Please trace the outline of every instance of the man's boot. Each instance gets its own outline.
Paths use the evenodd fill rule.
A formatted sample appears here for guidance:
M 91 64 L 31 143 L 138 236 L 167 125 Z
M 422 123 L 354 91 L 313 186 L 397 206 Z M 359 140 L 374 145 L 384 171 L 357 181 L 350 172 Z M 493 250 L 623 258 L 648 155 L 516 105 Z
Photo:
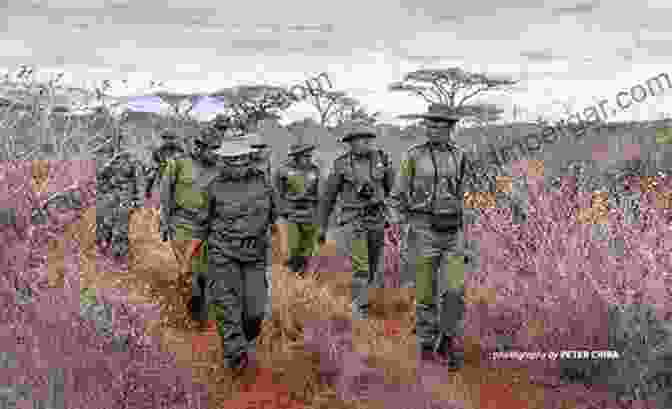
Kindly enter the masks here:
M 301 256 L 297 256 L 296 261 L 296 273 L 301 277 L 305 276 L 306 271 L 307 261 L 305 257 Z
M 290 272 L 294 272 L 294 267 L 296 256 L 289 256 L 287 260 L 284 264 L 288 271 Z
M 442 304 L 440 307 L 440 332 L 435 345 L 435 351 L 440 358 L 452 369 L 458 369 L 463 365 L 464 355 L 464 349 L 462 343 L 465 307 L 465 292 L 464 288 L 448 290 L 442 297 Z
M 464 363 L 464 353 L 462 345 L 460 345 L 459 338 L 452 336 L 452 337 L 445 334 L 441 334 L 434 349 L 435 360 L 446 366 L 452 370 L 456 370 L 461 369 Z
M 297 256 L 292 256 L 290 259 L 288 267 L 289 271 L 297 275 L 301 274 L 300 269 L 301 271 L 301 257 Z
M 207 320 L 206 307 L 206 303 L 204 291 L 205 287 L 205 280 L 201 277 L 199 277 L 191 284 L 197 286 L 196 290 L 192 288 L 192 293 L 191 297 L 189 301 L 189 310 L 191 314 L 192 319 L 197 322 L 203 322 Z

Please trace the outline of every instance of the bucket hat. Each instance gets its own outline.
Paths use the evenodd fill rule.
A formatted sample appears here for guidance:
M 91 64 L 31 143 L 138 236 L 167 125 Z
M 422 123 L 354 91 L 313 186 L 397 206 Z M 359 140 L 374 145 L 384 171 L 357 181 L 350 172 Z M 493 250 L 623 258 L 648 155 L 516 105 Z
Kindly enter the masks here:
M 221 157 L 235 157 L 258 152 L 258 150 L 250 146 L 248 135 L 242 135 L 244 136 L 226 137 L 222 138 L 221 145 L 212 152 L 214 154 Z
M 165 130 L 161 133 L 160 138 L 165 141 L 174 141 L 180 138 L 179 137 L 178 135 L 174 130 L 168 129 L 169 130 Z
M 270 147 L 271 146 L 263 141 L 263 137 L 260 133 L 252 132 L 253 133 L 248 133 L 246 136 L 249 144 L 252 148 L 261 150 L 266 149 Z
M 310 152 L 314 150 L 316 147 L 312 144 L 308 144 L 302 143 L 300 144 L 294 144 L 290 145 L 289 149 L 288 156 L 294 156 L 299 155 L 306 152 Z
M 403 119 L 424 119 L 437 121 L 456 122 L 466 117 L 467 117 L 472 115 L 464 109 L 459 107 L 455 107 L 445 104 L 431 104 L 426 112 L 418 114 L 411 114 L 399 116 Z
M 357 138 L 376 138 L 377 134 L 376 129 L 372 127 L 367 125 L 356 124 L 352 124 L 347 126 L 345 134 L 339 141 L 342 142 L 349 142 Z

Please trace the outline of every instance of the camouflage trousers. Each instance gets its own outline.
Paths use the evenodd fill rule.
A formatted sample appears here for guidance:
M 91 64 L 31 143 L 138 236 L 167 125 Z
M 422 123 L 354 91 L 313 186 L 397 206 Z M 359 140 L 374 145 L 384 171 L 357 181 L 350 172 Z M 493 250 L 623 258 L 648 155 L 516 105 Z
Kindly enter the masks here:
M 287 222 L 288 235 L 287 242 L 289 260 L 293 268 L 300 271 L 295 272 L 303 272 L 306 266 L 306 258 L 315 255 L 318 250 L 318 237 L 320 230 L 319 225 L 308 223 L 297 223 Z
M 400 288 L 415 288 L 415 276 L 416 274 L 415 261 L 417 257 L 417 247 L 414 242 L 414 235 L 410 225 L 408 224 L 400 225 L 400 254 Z
M 111 252 L 115 257 L 126 257 L 129 253 L 129 228 L 131 208 L 118 206 L 118 201 L 104 203 L 97 205 L 96 226 L 96 241 L 100 244 L 107 242 L 110 246 Z
M 352 310 L 354 319 L 364 319 L 368 318 L 369 301 L 368 292 L 370 288 L 382 288 L 384 284 L 383 254 L 385 233 L 383 220 L 367 220 L 358 218 L 340 227 L 342 243 L 338 243 L 338 249 L 342 252 L 341 256 L 349 256 L 352 264 L 352 281 L 351 285 L 352 297 Z
M 206 283 L 206 277 L 208 266 L 208 244 L 205 240 L 201 245 L 199 251 L 191 260 L 189 271 L 181 271 L 181 273 L 190 276 L 192 293 L 192 300 L 194 304 L 192 319 L 200 321 L 207 320 L 208 316 L 205 299 Z M 190 243 L 193 237 L 191 225 L 183 223 L 177 223 L 175 226 L 175 240 Z M 188 248 L 188 245 L 184 246 L 176 246 L 179 248 Z
M 432 229 L 427 219 L 423 216 L 409 218 L 411 233 L 413 237 L 413 243 L 416 248 L 408 250 L 417 254 L 414 265 L 416 272 L 416 332 L 418 339 L 418 345 L 421 349 L 434 348 L 443 336 L 454 337 L 461 337 L 463 328 L 464 305 L 464 261 L 462 239 L 463 231 L 447 232 L 437 232 Z
M 255 344 L 261 329 L 261 325 L 266 313 L 268 299 L 267 260 L 245 262 L 227 257 L 214 256 L 211 250 L 206 285 L 206 295 L 210 320 L 214 320 L 223 344 L 224 365 L 228 368 L 235 369 L 239 366 L 243 353 Z

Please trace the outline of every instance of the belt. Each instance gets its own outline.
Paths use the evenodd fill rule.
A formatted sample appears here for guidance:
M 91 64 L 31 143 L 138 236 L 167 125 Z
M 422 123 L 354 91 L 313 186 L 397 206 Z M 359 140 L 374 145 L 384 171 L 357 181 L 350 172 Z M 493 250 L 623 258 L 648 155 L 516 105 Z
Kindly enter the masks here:
M 370 205 L 359 208 L 358 210 L 360 214 L 367 215 L 378 215 L 384 208 L 384 204 L 380 203 Z
M 230 243 L 235 246 L 246 249 L 253 249 L 257 248 L 259 241 L 256 237 L 250 237 L 248 238 L 240 239 L 236 239 L 226 240 Z

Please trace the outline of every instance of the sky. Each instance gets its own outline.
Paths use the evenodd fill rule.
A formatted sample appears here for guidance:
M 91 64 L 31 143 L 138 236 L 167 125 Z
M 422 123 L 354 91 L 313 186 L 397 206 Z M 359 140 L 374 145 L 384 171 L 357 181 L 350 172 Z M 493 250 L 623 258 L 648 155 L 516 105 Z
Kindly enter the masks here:
M 240 84 L 293 85 L 321 72 L 327 72 L 336 87 L 361 100 L 371 112 L 381 111 L 383 122 L 398 123 L 396 116 L 425 110 L 427 104 L 419 97 L 387 91 L 388 84 L 417 69 L 457 67 L 520 81 L 513 93 L 485 94 L 480 101 L 498 104 L 510 120 L 514 105 L 519 105 L 523 120 L 535 120 L 539 115 L 557 121 L 602 99 L 614 100 L 617 93 L 663 73 L 669 73 L 672 56 L 672 2 L 659 0 L 645 2 L 605 1 L 472 0 L 467 2 L 416 0 L 383 0 L 324 2 L 289 0 L 278 2 L 237 2 L 206 0 L 176 1 L 171 0 L 111 1 L 87 0 L 0 0 L 0 71 L 13 70 L 20 64 L 35 65 L 46 79 L 52 72 L 65 71 L 67 80 L 77 87 L 93 87 L 105 79 L 112 79 L 117 95 L 140 93 L 150 79 L 163 81 L 167 89 L 180 92 L 205 91 Z M 608 120 L 649 120 L 672 111 L 670 89 L 623 112 L 611 115 Z M 316 115 L 310 106 L 300 104 L 288 111 L 285 122 Z M 205 102 L 198 111 L 204 119 L 217 108 Z M 129 88 L 117 86 L 123 78 L 129 82 Z

